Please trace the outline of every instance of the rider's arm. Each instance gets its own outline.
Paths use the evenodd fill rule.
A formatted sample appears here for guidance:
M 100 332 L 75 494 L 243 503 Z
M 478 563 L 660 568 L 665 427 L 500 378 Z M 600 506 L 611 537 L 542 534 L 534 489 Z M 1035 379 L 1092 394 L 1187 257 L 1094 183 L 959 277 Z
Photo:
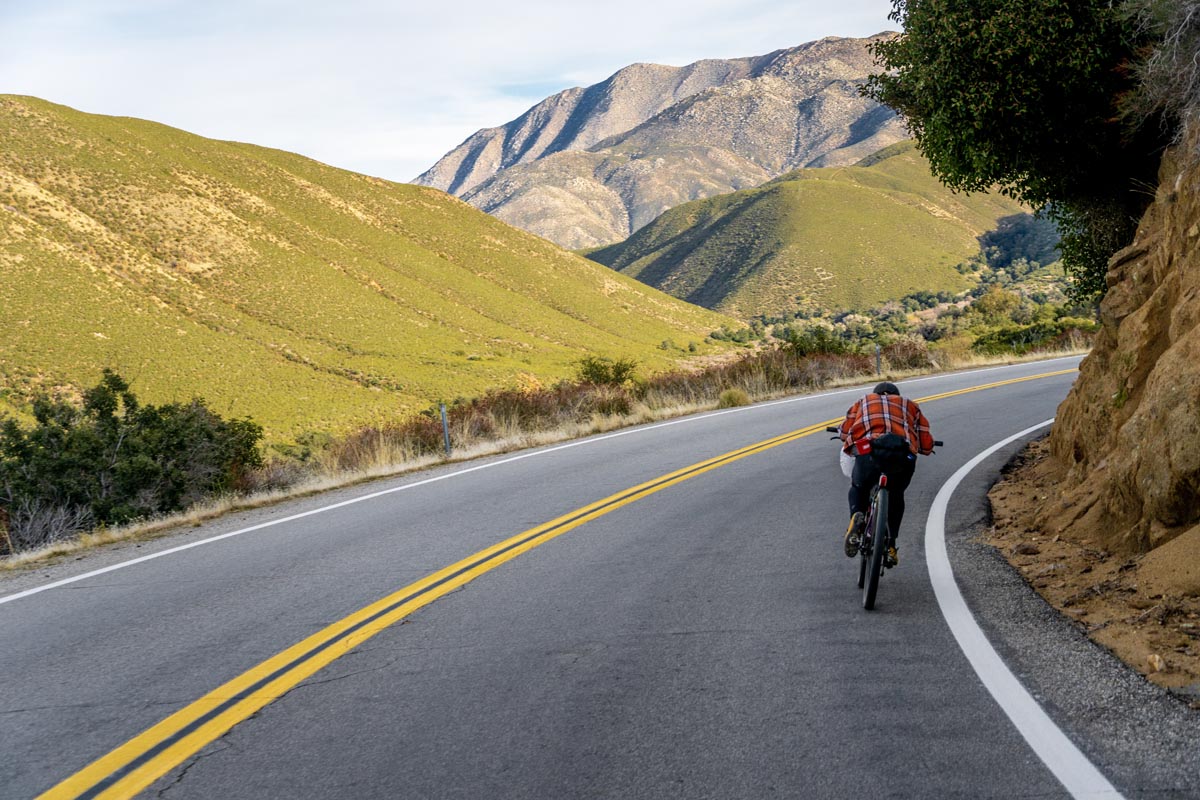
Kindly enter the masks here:
M 915 402 L 910 402 L 910 419 L 917 433 L 919 442 L 919 453 L 923 455 L 928 455 L 932 454 L 934 447 L 934 438 L 930 430 L 930 425 L 928 420 Z
M 851 430 L 855 423 L 859 420 L 860 414 L 860 404 L 855 402 L 847 411 L 844 419 L 838 429 L 839 435 L 846 447 L 852 445 Z

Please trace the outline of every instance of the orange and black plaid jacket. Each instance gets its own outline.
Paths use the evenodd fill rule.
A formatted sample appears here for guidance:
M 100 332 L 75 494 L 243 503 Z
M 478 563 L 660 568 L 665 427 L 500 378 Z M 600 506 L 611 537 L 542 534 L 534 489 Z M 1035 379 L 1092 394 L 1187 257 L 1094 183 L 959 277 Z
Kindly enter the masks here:
M 929 422 L 915 402 L 896 395 L 881 395 L 870 393 L 850 407 L 839 429 L 846 453 L 853 453 L 854 444 L 863 439 L 872 439 L 888 433 L 893 433 L 906 438 L 913 452 L 927 455 L 932 454 L 934 439 L 930 431 Z

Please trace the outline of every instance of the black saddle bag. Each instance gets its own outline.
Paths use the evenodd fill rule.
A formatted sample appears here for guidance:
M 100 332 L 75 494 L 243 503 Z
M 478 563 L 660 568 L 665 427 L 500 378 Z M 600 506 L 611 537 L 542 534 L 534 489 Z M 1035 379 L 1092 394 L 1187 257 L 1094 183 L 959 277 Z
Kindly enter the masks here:
M 876 467 L 886 474 L 891 470 L 896 469 L 907 461 L 915 458 L 906 439 L 898 434 L 885 434 L 872 440 L 871 445 L 871 457 Z

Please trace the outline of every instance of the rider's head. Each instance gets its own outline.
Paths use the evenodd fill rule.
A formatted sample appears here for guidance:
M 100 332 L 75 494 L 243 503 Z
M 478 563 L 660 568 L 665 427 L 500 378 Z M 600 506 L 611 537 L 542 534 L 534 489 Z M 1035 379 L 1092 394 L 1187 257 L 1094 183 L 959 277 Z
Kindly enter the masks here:
M 882 382 L 874 386 L 873 393 L 879 395 L 894 395 L 899 396 L 900 392 L 897 386 L 890 382 Z

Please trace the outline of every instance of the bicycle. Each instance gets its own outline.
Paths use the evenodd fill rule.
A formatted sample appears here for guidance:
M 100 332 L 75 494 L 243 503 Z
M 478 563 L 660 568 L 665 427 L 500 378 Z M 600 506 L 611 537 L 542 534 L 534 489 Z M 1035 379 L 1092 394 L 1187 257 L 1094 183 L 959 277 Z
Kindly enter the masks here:
M 858 587 L 863 589 L 863 608 L 873 611 L 878 590 L 879 581 L 885 569 L 889 569 L 897 565 L 887 556 L 896 543 L 888 524 L 888 503 L 887 474 L 881 471 L 878 481 L 871 491 L 869 504 L 859 546 L 859 568 Z M 840 433 L 837 427 L 826 427 L 827 432 Z M 943 441 L 935 440 L 934 447 L 943 446 Z

